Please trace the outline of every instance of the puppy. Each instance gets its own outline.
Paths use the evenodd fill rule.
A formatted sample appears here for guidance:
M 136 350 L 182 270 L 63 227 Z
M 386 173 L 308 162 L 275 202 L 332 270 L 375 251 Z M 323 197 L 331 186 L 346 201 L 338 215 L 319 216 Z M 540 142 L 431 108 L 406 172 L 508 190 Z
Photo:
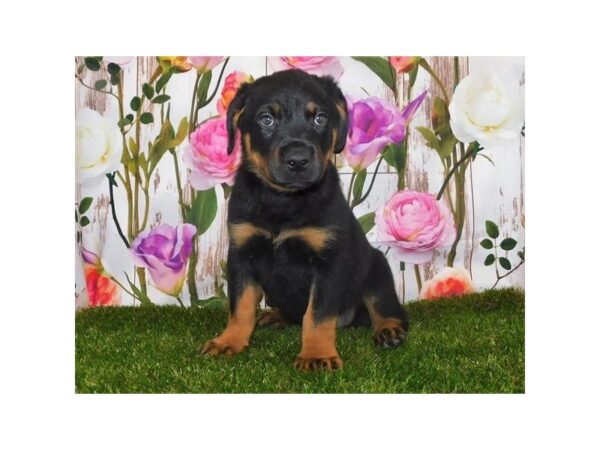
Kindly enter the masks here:
M 373 325 L 375 345 L 394 348 L 405 341 L 409 325 L 407 315 L 397 298 L 389 265 L 381 252 L 371 247 L 343 195 L 333 156 L 344 149 L 348 127 L 347 105 L 342 92 L 331 78 L 314 76 L 301 71 L 289 70 L 263 77 L 250 84 L 243 84 L 230 104 L 227 115 L 228 151 L 232 151 L 240 135 L 244 160 L 236 176 L 229 203 L 228 220 L 230 243 L 227 263 L 230 310 L 227 326 L 221 335 L 205 343 L 201 351 L 206 354 L 235 354 L 247 347 L 257 321 L 257 307 L 264 294 L 266 303 L 272 309 L 259 318 L 259 324 L 281 326 L 293 323 L 302 324 L 302 348 L 294 363 L 295 367 L 304 371 L 341 368 L 342 361 L 336 348 L 336 327 L 351 325 Z

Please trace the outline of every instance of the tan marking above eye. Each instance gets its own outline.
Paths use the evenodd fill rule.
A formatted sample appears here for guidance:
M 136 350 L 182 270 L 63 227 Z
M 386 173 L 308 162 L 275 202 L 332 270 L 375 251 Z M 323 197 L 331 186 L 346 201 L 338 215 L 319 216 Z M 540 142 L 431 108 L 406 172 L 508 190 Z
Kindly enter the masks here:
M 280 112 L 281 112 L 281 105 L 278 103 L 273 103 L 271 106 L 272 111 L 277 114 Z
M 303 228 L 283 230 L 274 240 L 275 247 L 279 245 L 289 238 L 297 238 L 303 241 L 312 249 L 318 253 L 324 249 L 335 237 L 332 231 L 326 228 L 312 227 L 305 227 Z
M 315 114 L 318 108 L 316 103 L 312 102 L 308 102 L 306 105 L 306 110 L 312 114 Z
M 231 242 L 237 247 L 242 247 L 251 239 L 257 236 L 261 236 L 271 240 L 272 234 L 268 230 L 258 227 L 251 223 L 247 222 L 242 223 L 235 223 L 229 224 L 229 231 Z

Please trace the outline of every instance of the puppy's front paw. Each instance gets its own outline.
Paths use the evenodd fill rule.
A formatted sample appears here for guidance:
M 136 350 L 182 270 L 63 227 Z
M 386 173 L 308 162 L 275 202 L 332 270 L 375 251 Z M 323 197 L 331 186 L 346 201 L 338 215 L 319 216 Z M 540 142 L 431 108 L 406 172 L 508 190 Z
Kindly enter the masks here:
M 236 354 L 240 352 L 249 345 L 242 342 L 236 341 L 219 336 L 219 337 L 212 339 L 208 341 L 201 347 L 200 352 L 201 354 L 210 355 L 216 355 L 223 354 L 231 356 Z
M 380 328 L 374 332 L 373 338 L 375 345 L 384 348 L 394 348 L 399 346 L 405 343 L 407 339 L 407 334 L 404 330 L 400 325 L 391 325 Z
M 323 370 L 330 371 L 341 368 L 343 366 L 343 362 L 338 355 L 328 357 L 312 356 L 306 356 L 298 355 L 294 362 L 294 367 L 297 369 L 305 372 Z

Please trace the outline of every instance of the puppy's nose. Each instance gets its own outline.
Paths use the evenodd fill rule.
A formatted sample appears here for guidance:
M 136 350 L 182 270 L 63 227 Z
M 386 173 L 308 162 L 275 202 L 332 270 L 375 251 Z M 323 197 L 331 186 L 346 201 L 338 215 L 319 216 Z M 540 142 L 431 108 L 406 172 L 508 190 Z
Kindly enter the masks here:
M 314 150 L 302 143 L 287 145 L 283 150 L 283 160 L 288 169 L 293 172 L 301 172 L 307 170 L 313 157 Z

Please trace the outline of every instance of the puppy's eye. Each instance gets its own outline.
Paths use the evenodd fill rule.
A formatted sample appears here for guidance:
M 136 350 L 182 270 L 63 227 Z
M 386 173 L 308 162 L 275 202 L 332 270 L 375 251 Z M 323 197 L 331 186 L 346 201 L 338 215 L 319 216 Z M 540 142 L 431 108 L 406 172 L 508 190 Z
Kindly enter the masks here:
M 274 125 L 275 121 L 274 117 L 270 114 L 267 113 L 263 114 L 259 117 L 259 124 L 263 127 L 270 127 Z
M 315 115 L 314 119 L 314 123 L 319 126 L 322 126 L 326 124 L 327 120 L 327 115 L 324 113 L 319 113 Z

